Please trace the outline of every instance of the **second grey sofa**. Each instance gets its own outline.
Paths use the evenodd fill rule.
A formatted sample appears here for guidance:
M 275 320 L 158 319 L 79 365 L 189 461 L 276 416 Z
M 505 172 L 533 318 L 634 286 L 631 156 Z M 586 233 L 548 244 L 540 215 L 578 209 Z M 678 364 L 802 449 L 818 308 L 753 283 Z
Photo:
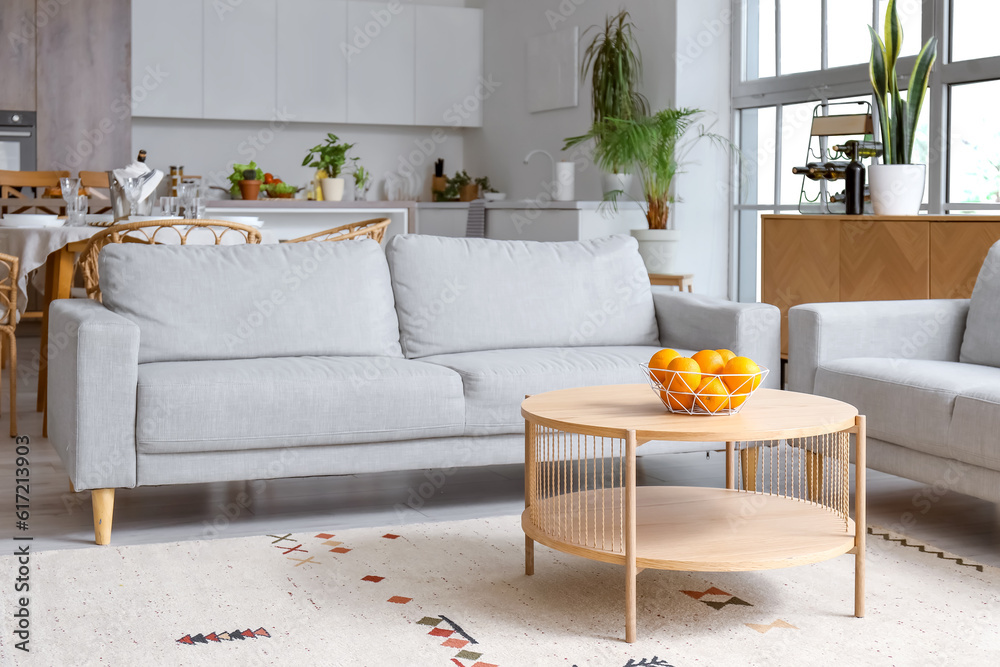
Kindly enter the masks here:
M 492 464 L 523 462 L 523 421 L 518 408 L 525 395 L 574 386 L 644 382 L 639 365 L 661 346 L 691 349 L 728 347 L 776 370 L 779 355 L 778 310 L 768 305 L 737 303 L 651 288 L 634 240 L 624 236 L 572 243 L 504 242 L 411 235 L 392 238 L 385 252 L 371 240 L 262 246 L 178 246 L 110 245 L 102 251 L 99 264 L 103 303 L 67 299 L 52 304 L 51 329 L 65 334 L 69 344 L 52 354 L 49 366 L 51 439 L 78 490 Z M 643 449 L 669 451 L 671 444 L 649 444 Z
M 992 247 L 979 275 L 971 300 L 931 300 L 808 304 L 789 310 L 789 389 L 828 396 L 851 403 L 867 416 L 868 441 L 867 460 L 871 468 L 1000 503 L 1000 243 Z

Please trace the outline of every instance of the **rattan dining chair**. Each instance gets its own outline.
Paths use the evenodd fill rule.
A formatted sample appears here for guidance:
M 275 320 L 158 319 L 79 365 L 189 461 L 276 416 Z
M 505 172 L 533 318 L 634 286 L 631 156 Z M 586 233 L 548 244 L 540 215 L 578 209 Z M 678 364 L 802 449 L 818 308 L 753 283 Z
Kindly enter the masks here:
M 7 273 L 0 281 L 0 349 L 0 354 L 6 355 L 10 384 L 10 437 L 16 437 L 17 433 L 16 391 L 17 371 L 17 356 L 15 332 L 17 321 L 17 285 L 19 266 L 19 257 L 0 253 L 0 270 L 6 268 Z
M 214 245 L 222 245 L 232 234 L 247 244 L 260 244 L 262 236 L 259 230 L 251 226 L 220 220 L 186 220 L 157 220 L 118 224 L 103 230 L 93 236 L 81 253 L 78 265 L 82 275 L 87 296 L 100 302 L 101 296 L 98 271 L 98 257 L 102 248 L 112 243 L 127 243 L 188 245 L 193 230 L 202 229 L 211 232 Z M 202 246 L 206 243 L 196 242 Z
M 382 241 L 385 232 L 391 221 L 387 218 L 380 218 L 351 223 L 287 241 L 287 243 L 294 243 L 310 241 L 340 241 L 365 237 L 370 238 L 378 243 Z

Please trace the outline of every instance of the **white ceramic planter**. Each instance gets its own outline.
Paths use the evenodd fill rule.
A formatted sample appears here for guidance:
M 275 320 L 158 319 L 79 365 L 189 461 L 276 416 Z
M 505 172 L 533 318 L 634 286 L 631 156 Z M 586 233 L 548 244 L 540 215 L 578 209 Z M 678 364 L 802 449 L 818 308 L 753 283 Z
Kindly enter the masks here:
M 602 188 L 604 196 L 619 189 L 628 195 L 634 177 L 630 174 L 622 173 L 602 173 Z
M 878 164 L 868 168 L 869 187 L 875 215 L 894 216 L 918 215 L 922 202 L 925 182 L 926 165 Z
M 344 178 L 325 178 L 321 180 L 321 186 L 324 200 L 329 201 L 341 201 L 343 198 L 345 183 Z
M 677 258 L 680 235 L 678 230 L 633 229 L 630 233 L 638 242 L 640 254 L 649 273 L 662 274 L 678 274 Z

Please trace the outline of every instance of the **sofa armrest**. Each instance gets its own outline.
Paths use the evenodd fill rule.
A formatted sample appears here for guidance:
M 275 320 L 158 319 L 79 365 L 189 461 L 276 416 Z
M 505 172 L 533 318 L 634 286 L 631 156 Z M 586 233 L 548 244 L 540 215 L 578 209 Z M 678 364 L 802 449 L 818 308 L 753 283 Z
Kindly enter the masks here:
M 137 325 L 94 301 L 81 299 L 56 300 L 50 305 L 48 376 L 48 413 L 50 440 L 62 459 L 76 490 L 112 488 L 130 488 L 136 486 L 136 450 L 135 437 L 138 358 L 140 333 Z
M 789 360 L 788 381 L 790 391 L 814 392 L 816 370 L 822 363 L 837 359 L 857 357 L 957 361 L 964 334 L 969 300 L 905 300 L 899 301 L 846 302 L 808 304 L 791 307 L 788 316 Z
M 775 306 L 758 303 L 742 303 L 654 287 L 653 294 L 661 345 L 695 350 L 727 348 L 740 355 L 749 357 L 771 370 L 764 386 L 778 388 L 780 383 L 780 312 Z

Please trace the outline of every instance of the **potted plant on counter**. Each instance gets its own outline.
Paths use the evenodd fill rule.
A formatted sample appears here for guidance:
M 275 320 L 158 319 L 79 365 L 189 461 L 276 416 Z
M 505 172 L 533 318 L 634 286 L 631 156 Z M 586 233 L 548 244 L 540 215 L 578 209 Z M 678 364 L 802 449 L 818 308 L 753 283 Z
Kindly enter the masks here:
M 643 194 L 642 205 L 649 228 L 632 230 L 649 273 L 666 274 L 678 273 L 674 262 L 679 234 L 670 215 L 671 205 L 674 201 L 674 178 L 683 171 L 689 151 L 703 138 L 740 156 L 739 149 L 726 138 L 708 131 L 706 127 L 698 122 L 705 114 L 703 110 L 687 108 L 667 108 L 651 116 L 641 116 L 629 120 L 609 118 L 595 124 L 588 134 L 568 139 L 565 148 L 602 136 L 595 147 L 594 160 L 601 169 L 613 164 L 632 166 L 638 175 Z M 605 195 L 605 200 L 615 207 L 619 198 L 628 194 L 619 188 Z
M 317 178 L 320 182 L 324 200 L 333 201 L 342 201 L 344 190 L 344 178 L 339 178 L 347 159 L 347 153 L 355 144 L 341 143 L 338 137 L 329 132 L 325 142 L 311 148 L 301 165 L 317 169 Z
M 584 53 L 581 65 L 581 78 L 586 78 L 587 71 L 591 71 L 593 123 L 591 134 L 598 149 L 604 138 L 600 130 L 604 127 L 603 120 L 611 118 L 628 120 L 648 114 L 649 108 L 646 98 L 638 92 L 642 74 L 641 54 L 633 33 L 634 26 L 627 11 L 622 10 L 616 15 L 607 17 L 603 31 L 597 26 L 590 26 L 584 36 L 592 30 L 598 31 Z M 628 192 L 633 176 L 626 171 L 631 164 L 611 161 L 600 165 L 604 172 L 602 176 L 602 187 L 605 194 L 615 191 Z
M 352 175 L 354 182 L 354 199 L 360 201 L 365 201 L 372 184 L 373 179 L 372 175 L 360 162 L 360 158 L 352 157 Z
M 910 163 L 921 109 L 928 85 L 930 72 L 936 58 L 937 38 L 931 37 L 918 54 L 909 80 L 906 101 L 902 99 L 897 78 L 896 67 L 903 37 L 902 26 L 897 14 L 895 0 L 890 0 L 887 8 L 884 27 L 885 41 L 869 26 L 872 43 L 870 76 L 877 107 L 883 148 L 882 164 L 873 164 L 869 169 L 869 185 L 875 215 L 917 215 L 922 203 L 926 171 L 926 165 Z

